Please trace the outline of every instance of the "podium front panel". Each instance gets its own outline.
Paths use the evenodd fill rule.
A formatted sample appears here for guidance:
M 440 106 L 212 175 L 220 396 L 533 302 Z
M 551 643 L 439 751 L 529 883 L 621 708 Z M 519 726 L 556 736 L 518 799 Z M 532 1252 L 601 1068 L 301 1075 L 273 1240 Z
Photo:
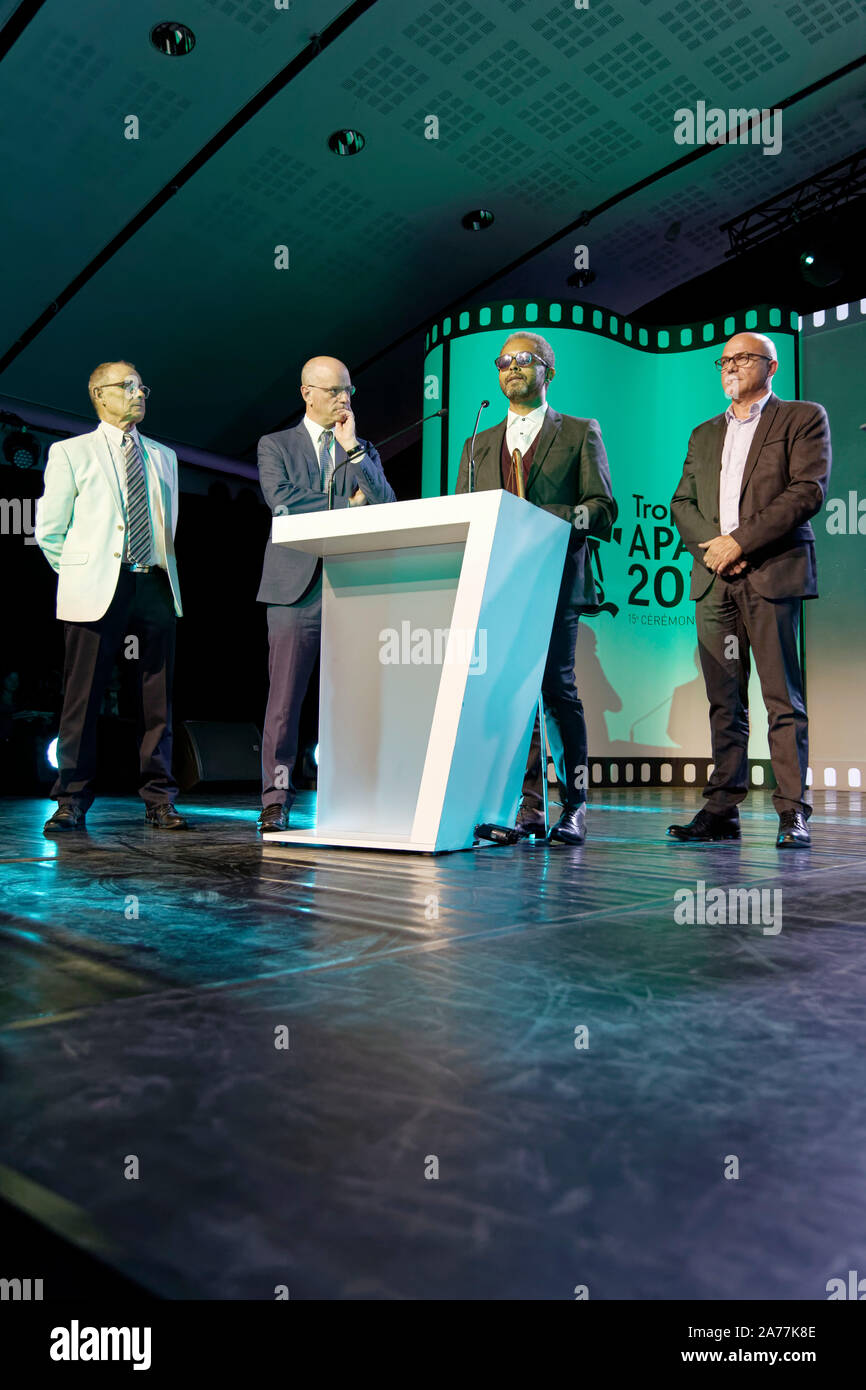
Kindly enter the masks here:
M 438 692 L 447 637 L 451 625 L 464 548 L 463 543 L 381 550 L 327 558 L 324 563 L 322 653 L 320 692 L 317 833 L 347 834 L 358 828 L 387 841 L 410 839 Z

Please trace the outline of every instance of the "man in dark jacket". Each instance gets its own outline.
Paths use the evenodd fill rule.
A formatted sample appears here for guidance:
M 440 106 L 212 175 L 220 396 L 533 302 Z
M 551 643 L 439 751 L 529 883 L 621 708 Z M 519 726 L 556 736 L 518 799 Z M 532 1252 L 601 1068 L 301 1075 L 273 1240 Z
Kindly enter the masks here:
M 779 362 L 773 341 L 761 334 L 742 333 L 729 340 L 717 364 L 730 405 L 724 413 L 698 426 L 691 435 L 683 474 L 671 504 L 675 524 L 694 559 L 690 595 L 695 601 L 699 650 L 709 703 L 714 770 L 704 791 L 705 805 L 688 825 L 671 825 L 668 833 L 679 841 L 740 839 L 738 805 L 746 795 L 748 782 L 748 685 L 753 651 L 768 716 L 768 735 L 776 788 L 772 796 L 780 820 L 776 843 L 783 848 L 809 845 L 807 789 L 808 728 L 798 642 L 802 599 L 817 597 L 814 535 L 809 519 L 822 508 L 830 476 L 831 452 L 828 418 L 820 404 L 779 400 L 770 387 Z
M 273 516 L 327 510 L 329 484 L 333 478 L 333 504 L 335 508 L 394 501 L 396 496 L 385 478 L 377 450 L 357 437 L 351 402 L 354 390 L 346 364 L 328 356 L 309 360 L 302 369 L 301 394 L 306 404 L 306 415 L 297 427 L 262 437 L 258 446 L 258 465 L 262 491 Z M 268 605 L 269 653 L 269 692 L 262 746 L 263 790 L 259 827 L 261 832 L 288 829 L 290 808 L 296 792 L 292 778 L 296 758 L 302 702 L 321 647 L 322 559 L 287 546 L 276 546 L 268 539 L 258 599 Z
M 587 737 L 584 715 L 575 680 L 575 650 L 580 614 L 599 611 L 592 569 L 590 537 L 608 539 L 617 515 L 606 454 L 597 420 L 559 414 L 547 404 L 547 390 L 556 373 L 553 348 L 540 334 L 521 330 L 509 337 L 496 361 L 500 389 L 510 403 L 506 418 L 494 427 L 480 432 L 475 439 L 473 490 L 505 488 L 569 522 L 571 529 L 542 685 L 547 730 L 557 769 L 562 813 L 550 836 L 569 844 L 582 844 L 585 837 L 586 789 L 588 778 Z M 542 750 L 536 721 L 525 778 L 517 826 L 527 835 L 544 833 L 542 789 Z M 470 440 L 465 441 L 456 487 L 457 493 L 469 490 Z M 516 473 L 514 451 L 519 450 L 522 479 Z

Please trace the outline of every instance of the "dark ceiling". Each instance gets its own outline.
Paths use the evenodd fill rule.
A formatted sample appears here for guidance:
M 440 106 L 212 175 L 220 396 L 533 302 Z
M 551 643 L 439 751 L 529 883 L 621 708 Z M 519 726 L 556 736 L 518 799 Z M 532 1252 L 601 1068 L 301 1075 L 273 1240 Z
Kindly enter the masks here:
M 586 243 L 597 279 L 585 297 L 626 314 L 721 264 L 728 241 L 719 224 L 866 145 L 866 69 L 852 62 L 866 49 L 866 0 L 727 0 L 591 0 L 585 11 L 564 0 L 370 0 L 350 6 L 329 0 L 187 0 L 138 0 L 130 6 L 112 0 L 0 0 L 4 214 L 0 394 L 85 416 L 84 382 L 95 362 L 124 355 L 136 363 L 154 390 L 148 417 L 160 437 L 240 457 L 297 409 L 299 366 L 312 353 L 331 352 L 350 363 L 373 418 L 361 423 L 376 438 L 421 413 L 422 337 L 409 331 L 486 282 L 489 296 L 567 296 L 575 243 Z M 757 144 L 708 149 L 601 212 L 581 231 L 557 232 L 690 153 L 673 141 L 674 110 L 702 101 L 722 108 L 784 106 L 782 152 L 768 157 Z M 149 30 L 165 18 L 186 23 L 197 36 L 192 54 L 170 59 L 150 46 Z M 332 155 L 326 139 L 342 126 L 363 131 L 367 148 L 353 159 Z M 496 223 L 483 233 L 463 230 L 461 215 L 478 207 L 493 209 Z M 124 139 L 124 117 L 139 117 L 139 140 Z M 425 139 L 425 116 L 439 116 L 439 140 Z M 503 269 L 551 238 L 551 244 L 502 276 Z M 289 247 L 289 269 L 273 266 L 278 245 Z

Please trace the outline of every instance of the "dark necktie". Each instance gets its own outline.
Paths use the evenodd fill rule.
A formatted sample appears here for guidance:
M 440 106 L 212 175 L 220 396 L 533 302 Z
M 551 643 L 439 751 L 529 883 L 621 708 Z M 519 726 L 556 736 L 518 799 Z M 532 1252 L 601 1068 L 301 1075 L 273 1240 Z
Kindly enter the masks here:
M 148 565 L 152 551 L 152 535 L 143 460 L 139 444 L 132 434 L 123 434 L 122 446 L 126 469 L 127 503 L 127 557 L 129 562 L 136 565 Z
M 333 435 L 333 431 L 323 430 L 320 436 L 319 445 L 319 464 L 323 490 L 327 491 L 330 479 L 334 471 L 334 464 L 330 452 L 330 446 Z

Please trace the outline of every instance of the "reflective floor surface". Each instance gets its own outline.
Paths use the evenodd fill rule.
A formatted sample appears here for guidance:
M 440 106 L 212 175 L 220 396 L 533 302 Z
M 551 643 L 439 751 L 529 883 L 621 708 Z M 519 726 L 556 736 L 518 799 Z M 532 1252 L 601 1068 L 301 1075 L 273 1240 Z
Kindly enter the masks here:
M 170 1298 L 273 1299 L 279 1285 L 294 1299 L 570 1299 L 579 1286 L 593 1299 L 824 1299 L 827 1280 L 866 1269 L 866 842 L 859 793 L 816 793 L 812 850 L 778 852 L 771 800 L 761 791 L 744 804 L 742 842 L 691 847 L 666 840 L 665 827 L 698 809 L 694 791 L 597 791 L 591 804 L 587 845 L 492 847 L 437 858 L 260 845 L 252 797 L 187 798 L 188 834 L 150 830 L 134 799 L 97 801 L 85 834 L 48 842 L 40 831 L 51 802 L 0 800 L 3 1128 L 0 1143 L 0 1196 L 147 1290 Z M 714 921 L 712 889 L 723 888 L 741 920 Z M 305 793 L 294 823 L 311 823 L 314 795 Z M 756 888 L 765 896 L 728 896 L 728 890 Z

